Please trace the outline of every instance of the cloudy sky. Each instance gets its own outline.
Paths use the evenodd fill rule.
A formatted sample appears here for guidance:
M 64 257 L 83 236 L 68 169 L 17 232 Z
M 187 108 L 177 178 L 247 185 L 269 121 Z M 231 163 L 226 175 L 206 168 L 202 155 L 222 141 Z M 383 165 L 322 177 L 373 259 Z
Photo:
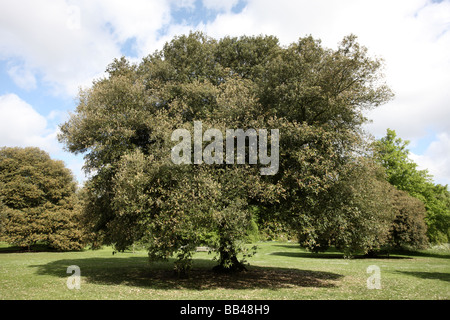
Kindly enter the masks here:
M 214 37 L 268 34 L 277 36 L 282 44 L 287 45 L 306 35 L 321 39 L 324 46 L 334 49 L 343 37 L 351 33 L 356 34 L 372 55 L 384 58 L 386 63 L 385 73 L 387 82 L 397 95 L 393 101 L 371 112 L 369 116 L 374 122 L 366 127 L 377 139 L 385 134 L 387 128 L 394 129 L 401 138 L 410 141 L 411 158 L 423 169 L 429 169 L 436 183 L 450 184 L 450 0 L 184 0 L 0 0 L 0 146 L 36 146 L 49 152 L 53 159 L 63 159 L 81 183 L 85 178 L 81 170 L 84 158 L 66 153 L 56 139 L 58 127 L 76 107 L 76 97 L 79 89 L 90 85 L 93 79 L 101 77 L 106 67 L 113 59 L 123 55 L 135 62 L 158 49 L 175 35 L 185 34 L 192 30 L 201 30 Z

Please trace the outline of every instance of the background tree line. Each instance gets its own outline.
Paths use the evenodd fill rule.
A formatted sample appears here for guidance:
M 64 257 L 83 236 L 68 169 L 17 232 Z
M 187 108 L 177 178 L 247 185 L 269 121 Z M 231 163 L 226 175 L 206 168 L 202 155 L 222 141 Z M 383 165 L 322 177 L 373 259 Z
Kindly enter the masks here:
M 396 138 L 393 130 L 385 138 L 374 142 L 363 132 L 362 126 L 367 120 L 363 113 L 390 100 L 393 96 L 382 77 L 383 60 L 372 58 L 354 36 L 345 37 L 336 50 L 325 48 L 313 37 L 302 38 L 286 47 L 281 46 L 275 37 L 265 36 L 213 39 L 201 33 L 193 33 L 175 38 L 136 65 L 123 58 L 115 60 L 107 67 L 107 75 L 79 93 L 77 110 L 61 128 L 59 139 L 70 152 L 85 154 L 85 169 L 92 175 L 78 195 L 83 204 L 78 207 L 85 232 L 83 240 L 90 243 L 114 245 L 115 249 L 122 250 L 137 242 L 144 243 L 152 260 L 176 257 L 175 268 L 182 273 L 189 270 L 196 245 L 207 245 L 216 249 L 219 271 L 244 270 L 244 258 L 251 253 L 245 244 L 251 235 L 285 233 L 296 238 L 302 246 L 319 252 L 333 245 L 349 254 L 372 253 L 387 247 L 424 247 L 430 242 L 449 242 L 449 194 L 446 187 L 433 184 L 431 178 L 408 159 L 404 142 Z M 274 177 L 259 175 L 260 165 L 234 165 L 220 164 L 176 165 L 171 162 L 171 133 L 178 128 L 193 130 L 193 120 L 202 121 L 204 128 L 215 128 L 225 132 L 225 128 L 251 128 L 280 129 L 280 169 Z M 10 209 L 13 202 L 3 199 L 3 207 Z M 8 229 L 2 221 L 3 234 Z

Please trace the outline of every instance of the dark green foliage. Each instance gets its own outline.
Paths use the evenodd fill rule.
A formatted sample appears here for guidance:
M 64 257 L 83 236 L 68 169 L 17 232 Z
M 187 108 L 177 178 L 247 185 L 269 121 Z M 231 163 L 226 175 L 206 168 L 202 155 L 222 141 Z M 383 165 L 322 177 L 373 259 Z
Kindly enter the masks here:
M 0 148 L 0 192 L 2 196 L 0 209 L 1 221 L 2 240 L 12 244 L 28 248 L 38 242 L 45 243 L 58 250 L 77 250 L 83 247 L 83 235 L 79 222 L 80 206 L 76 193 L 76 185 L 70 171 L 66 169 L 63 162 L 52 160 L 47 153 L 36 148 Z
M 427 229 L 425 222 L 426 211 L 423 202 L 411 196 L 406 192 L 394 189 L 393 194 L 393 204 L 395 217 L 392 226 L 391 233 L 390 246 L 402 249 L 422 249 L 426 248 L 428 244 Z
M 346 169 L 341 171 L 339 180 L 332 185 L 326 193 L 322 193 L 319 198 L 312 202 L 309 209 L 311 213 L 306 217 L 299 217 L 299 240 L 302 245 L 315 252 L 321 252 L 333 246 L 343 251 L 349 256 L 358 253 L 367 253 L 380 248 L 387 243 L 390 229 L 393 221 L 393 216 L 389 184 L 384 181 L 381 169 L 366 159 L 362 158 L 357 161 L 346 165 Z

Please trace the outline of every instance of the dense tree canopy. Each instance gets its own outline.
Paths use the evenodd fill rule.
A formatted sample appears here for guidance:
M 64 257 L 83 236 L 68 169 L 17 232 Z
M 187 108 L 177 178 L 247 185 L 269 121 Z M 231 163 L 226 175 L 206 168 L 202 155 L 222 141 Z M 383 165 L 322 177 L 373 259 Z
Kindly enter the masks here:
M 381 78 L 382 61 L 369 56 L 366 48 L 359 45 L 354 36 L 345 37 L 336 50 L 324 48 L 319 41 L 309 37 L 301 38 L 287 47 L 280 46 L 277 38 L 269 36 L 212 39 L 200 33 L 191 33 L 174 39 L 135 66 L 123 58 L 115 61 L 107 68 L 107 76 L 94 82 L 92 87 L 80 92 L 78 108 L 62 126 L 60 138 L 70 152 L 85 154 L 85 167 L 92 175 L 86 186 L 86 200 L 85 213 L 92 227 L 104 241 L 122 249 L 136 241 L 146 239 L 151 258 L 166 258 L 174 254 L 178 257 L 177 268 L 186 269 L 195 246 L 207 242 L 218 250 L 220 269 L 243 269 L 237 257 L 243 248 L 240 244 L 253 220 L 250 208 L 261 207 L 272 216 L 294 228 L 310 243 L 318 240 L 315 234 L 326 232 L 338 220 L 341 227 L 333 231 L 333 238 L 347 248 L 371 249 L 374 241 L 357 240 L 350 235 L 352 228 L 365 228 L 362 217 L 377 213 L 375 205 L 350 207 L 352 197 L 362 201 L 349 184 L 348 209 L 337 209 L 339 186 L 351 182 L 351 171 L 360 167 L 358 159 L 362 154 L 364 139 L 359 129 L 366 120 L 362 112 L 388 101 L 393 96 Z M 271 129 L 279 130 L 279 168 L 274 175 L 260 175 L 260 169 L 266 167 L 259 155 L 258 162 L 233 165 L 223 162 L 214 163 L 174 164 L 171 160 L 171 151 L 175 144 L 171 135 L 177 129 L 186 129 L 194 136 L 194 121 L 202 121 L 203 147 L 217 157 L 219 148 L 205 138 L 208 127 L 218 129 L 225 135 L 226 129 L 266 129 L 270 133 L 268 150 L 275 146 Z M 367 185 L 359 183 L 361 194 L 371 197 L 370 187 L 379 183 L 374 179 Z M 326 206 L 326 217 L 316 218 Z M 187 159 L 195 158 L 195 151 Z
M 76 185 L 71 172 L 64 165 L 62 161 L 52 160 L 47 153 L 37 148 L 0 148 L 0 155 L 0 236 L 2 240 L 23 247 L 29 247 L 39 242 L 44 243 L 58 250 L 74 250 L 83 248 L 83 233 L 79 224 L 80 209 L 76 193 Z
M 424 203 L 418 199 L 411 196 L 406 192 L 395 189 L 394 188 L 393 203 L 395 217 L 391 229 L 391 237 L 389 243 L 393 248 L 422 249 L 428 245 L 427 231 L 427 227 L 425 223 L 426 212 Z
M 388 244 L 394 216 L 392 209 L 391 194 L 392 190 L 390 186 L 384 179 L 383 170 L 371 161 L 365 158 L 361 157 L 342 167 L 337 181 L 331 185 L 327 191 L 320 193 L 308 210 L 309 214 L 305 215 L 300 213 L 306 210 L 298 211 L 298 215 L 300 223 L 298 227 L 300 244 L 317 252 L 324 251 L 332 245 L 341 250 L 348 256 L 358 253 L 367 253 L 375 251 Z

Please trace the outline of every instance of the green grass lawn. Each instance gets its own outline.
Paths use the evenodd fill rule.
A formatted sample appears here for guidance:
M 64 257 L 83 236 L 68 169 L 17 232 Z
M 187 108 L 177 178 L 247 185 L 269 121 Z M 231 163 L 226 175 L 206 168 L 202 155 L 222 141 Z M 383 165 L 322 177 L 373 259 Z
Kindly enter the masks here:
M 329 252 L 322 254 L 313 254 L 301 249 L 295 243 L 281 242 L 258 242 L 258 253 L 249 260 L 250 264 L 247 272 L 233 275 L 214 274 L 211 270 L 215 263 L 210 255 L 204 252 L 199 252 L 195 254 L 194 267 L 189 278 L 181 279 L 173 275 L 171 262 L 149 264 L 145 251 L 119 253 L 112 256 L 112 248 L 106 248 L 94 251 L 88 250 L 81 252 L 15 252 L 4 244 L 0 245 L 0 299 L 68 299 L 184 299 L 188 300 L 203 299 L 226 300 L 255 299 L 336 299 L 383 299 L 406 300 L 423 299 L 427 300 L 450 299 L 450 250 L 430 250 L 412 254 L 394 255 L 383 258 L 361 258 L 345 259 L 339 252 Z M 70 289 L 66 285 L 69 275 L 66 268 L 72 265 L 80 266 L 81 274 L 81 286 L 80 290 Z M 367 289 L 367 278 L 372 275 L 367 272 L 367 268 L 372 265 L 380 267 L 381 289 Z

